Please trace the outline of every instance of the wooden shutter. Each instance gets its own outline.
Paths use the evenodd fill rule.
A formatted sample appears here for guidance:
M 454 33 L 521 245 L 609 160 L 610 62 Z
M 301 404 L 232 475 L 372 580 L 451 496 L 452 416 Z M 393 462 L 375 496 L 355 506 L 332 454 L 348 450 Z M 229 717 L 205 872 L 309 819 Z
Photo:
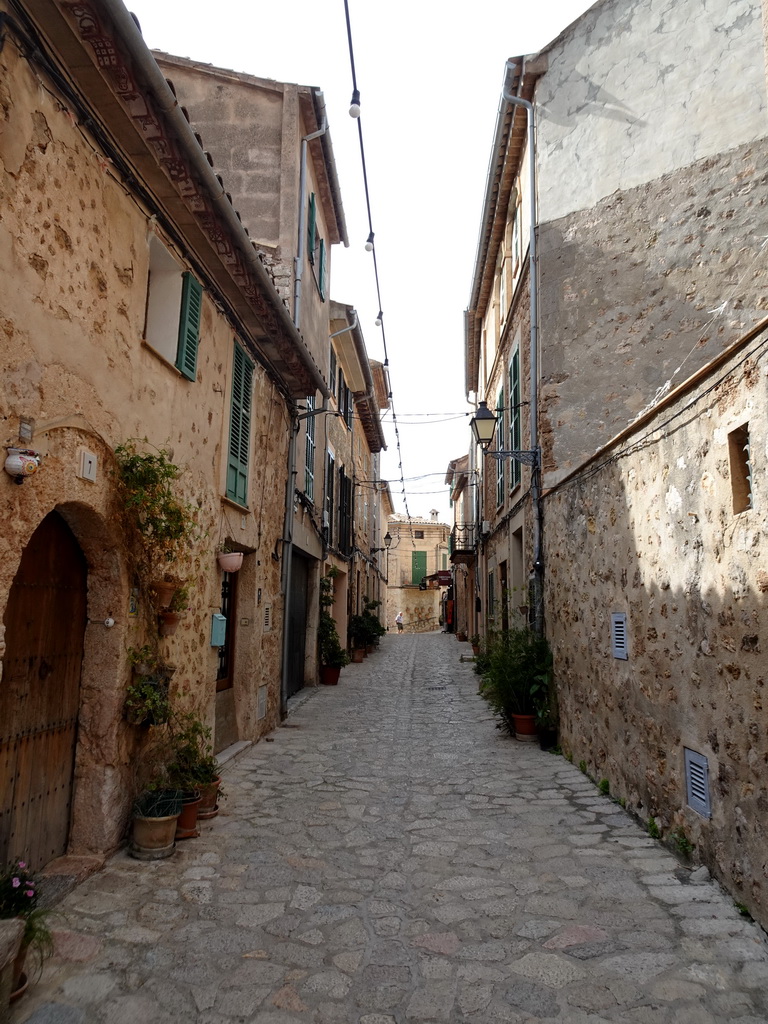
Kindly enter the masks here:
M 427 573 L 427 551 L 412 551 L 412 584 L 419 585 Z
M 233 366 L 231 414 L 226 493 L 227 497 L 245 506 L 247 500 L 248 470 L 251 420 L 253 364 L 240 345 L 236 343 Z
M 522 443 L 521 418 L 520 355 L 519 348 L 514 353 L 510 364 L 508 401 L 510 409 L 509 416 L 509 444 L 510 450 L 520 451 Z M 510 460 L 510 491 L 521 483 L 521 464 L 515 460 Z
M 318 281 L 318 288 L 321 299 L 325 300 L 326 256 L 326 249 L 324 240 L 322 238 L 319 243 L 319 263 L 317 279 Z
M 196 380 L 196 372 L 203 290 L 199 282 L 188 272 L 183 272 L 182 277 L 182 295 L 176 365 L 184 377 L 192 381 Z
M 310 193 L 308 205 L 308 254 L 310 263 L 314 264 L 315 260 L 316 234 L 316 197 L 314 193 Z
M 497 439 L 497 451 L 503 451 L 506 437 L 506 419 L 504 411 L 504 389 L 502 385 L 498 393 L 496 406 L 498 419 L 498 424 L 496 433 Z M 505 496 L 505 472 L 504 470 L 505 460 L 501 458 L 497 459 L 496 475 L 496 505 L 499 506 L 503 505 Z

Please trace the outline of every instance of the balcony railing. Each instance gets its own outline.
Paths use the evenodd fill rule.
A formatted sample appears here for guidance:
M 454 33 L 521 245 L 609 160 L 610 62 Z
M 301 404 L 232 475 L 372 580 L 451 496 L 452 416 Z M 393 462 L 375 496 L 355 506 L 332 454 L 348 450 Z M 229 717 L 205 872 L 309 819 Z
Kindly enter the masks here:
M 450 539 L 450 560 L 452 564 L 463 563 L 467 564 L 473 562 L 475 557 L 475 552 L 478 536 L 478 527 L 476 523 L 456 524 L 453 528 Z

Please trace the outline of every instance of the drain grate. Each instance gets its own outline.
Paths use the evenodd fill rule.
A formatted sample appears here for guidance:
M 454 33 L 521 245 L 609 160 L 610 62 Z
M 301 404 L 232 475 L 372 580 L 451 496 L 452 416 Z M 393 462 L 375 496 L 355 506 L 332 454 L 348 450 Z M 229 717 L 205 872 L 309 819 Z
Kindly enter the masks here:
M 444 685 L 439 685 L 435 686 L 427 686 L 426 689 L 432 691 L 442 691 L 446 690 L 446 686 Z

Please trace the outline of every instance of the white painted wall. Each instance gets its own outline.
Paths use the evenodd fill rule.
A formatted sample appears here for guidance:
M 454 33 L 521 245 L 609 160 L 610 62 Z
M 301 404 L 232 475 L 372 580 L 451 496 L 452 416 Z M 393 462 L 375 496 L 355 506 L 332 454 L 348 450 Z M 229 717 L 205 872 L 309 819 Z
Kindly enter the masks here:
M 590 207 L 617 190 L 631 188 L 715 154 L 727 151 L 767 135 L 765 59 L 761 26 L 761 0 L 611 0 L 587 12 L 549 52 L 549 69 L 537 85 L 540 222 L 549 221 Z

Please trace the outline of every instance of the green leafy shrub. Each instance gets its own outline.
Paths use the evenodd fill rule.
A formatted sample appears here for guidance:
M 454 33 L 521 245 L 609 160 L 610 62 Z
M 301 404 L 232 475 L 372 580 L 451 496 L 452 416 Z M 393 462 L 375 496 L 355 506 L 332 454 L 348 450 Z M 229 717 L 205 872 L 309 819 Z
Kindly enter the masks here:
M 547 639 L 526 627 L 495 632 L 486 638 L 483 660 L 484 668 L 480 692 L 504 728 L 514 733 L 512 715 L 532 715 L 548 699 L 552 660 L 551 652 Z
M 603 778 L 599 781 L 598 788 L 602 795 L 609 795 L 610 789 L 610 784 L 608 779 Z
M 661 839 L 661 832 L 655 819 L 652 815 L 648 820 L 647 825 L 647 829 L 648 835 L 652 838 L 657 839 Z
M 350 659 L 346 650 L 342 645 L 335 621 L 329 611 L 334 602 L 333 592 L 334 580 L 338 574 L 338 570 L 333 569 L 320 580 L 320 602 L 321 608 L 318 626 L 318 653 L 321 665 L 331 668 L 342 668 L 348 664 Z

